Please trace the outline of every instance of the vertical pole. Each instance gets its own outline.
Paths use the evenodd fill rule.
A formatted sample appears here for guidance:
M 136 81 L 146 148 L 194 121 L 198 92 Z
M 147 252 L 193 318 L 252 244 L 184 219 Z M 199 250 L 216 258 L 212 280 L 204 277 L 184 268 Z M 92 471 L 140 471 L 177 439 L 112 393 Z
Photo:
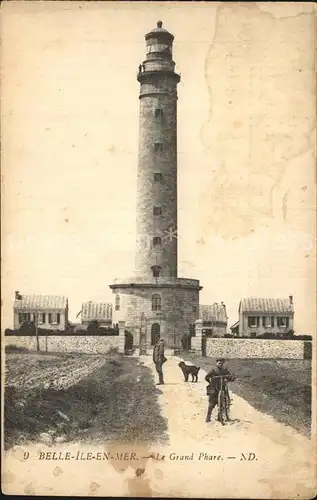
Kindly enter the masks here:
M 36 340 L 37 352 L 41 351 L 40 350 L 39 342 L 38 329 L 38 312 L 36 312 L 35 315 L 35 326 L 36 336 Z
M 147 354 L 147 318 L 148 317 L 144 316 L 144 354 Z
M 118 349 L 119 353 L 124 353 L 125 337 L 125 321 L 120 321 L 118 322 L 119 332 L 119 342 Z
M 146 353 L 146 318 L 144 312 L 142 312 L 140 318 L 140 331 L 139 350 L 139 354 L 141 355 L 145 355 Z
M 202 329 L 203 323 L 201 319 L 199 319 L 195 321 L 195 337 L 192 338 L 192 343 L 191 347 L 196 351 L 196 354 L 201 355 L 202 353 L 202 344 L 203 340 Z

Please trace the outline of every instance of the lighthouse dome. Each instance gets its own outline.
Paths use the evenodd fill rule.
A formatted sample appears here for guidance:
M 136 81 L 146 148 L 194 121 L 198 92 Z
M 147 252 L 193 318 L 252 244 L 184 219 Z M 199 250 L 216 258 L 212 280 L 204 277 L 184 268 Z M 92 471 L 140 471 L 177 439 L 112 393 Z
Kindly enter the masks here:
M 158 21 L 157 24 L 157 28 L 154 29 L 145 35 L 145 39 L 147 40 L 149 38 L 160 36 L 165 37 L 163 38 L 168 38 L 171 40 L 175 39 L 173 38 L 175 37 L 164 28 L 162 27 L 163 25 L 162 21 Z

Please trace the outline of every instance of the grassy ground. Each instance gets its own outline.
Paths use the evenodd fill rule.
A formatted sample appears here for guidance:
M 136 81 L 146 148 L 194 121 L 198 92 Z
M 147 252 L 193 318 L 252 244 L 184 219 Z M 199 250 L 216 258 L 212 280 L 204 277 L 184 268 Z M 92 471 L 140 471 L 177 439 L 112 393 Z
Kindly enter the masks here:
M 311 361 L 307 360 L 239 359 L 231 359 L 227 361 L 228 369 L 237 376 L 237 380 L 230 384 L 232 391 L 246 400 L 257 409 L 272 416 L 278 421 L 293 427 L 304 434 L 309 435 L 311 430 Z M 207 371 L 215 364 L 215 359 L 211 358 L 192 359 L 188 357 L 195 364 Z
M 165 439 L 167 426 L 160 412 L 157 400 L 158 393 L 150 370 L 142 365 L 137 358 L 124 357 L 118 354 L 104 357 L 104 363 L 91 373 L 66 389 L 45 388 L 45 385 L 30 387 L 30 384 L 25 388 L 18 384 L 10 386 L 10 354 L 6 354 L 7 367 L 5 397 L 5 448 L 30 441 L 39 442 L 42 436 L 48 436 L 54 442 L 81 442 L 94 443 L 111 441 L 121 443 L 149 443 Z M 46 356 L 34 353 L 34 356 L 41 356 L 42 360 L 38 367 L 33 364 L 34 380 L 38 379 L 36 370 L 45 370 L 47 366 L 59 368 L 63 355 Z M 29 366 L 31 354 L 20 353 L 21 358 L 17 359 L 15 354 L 14 364 L 18 363 L 21 367 L 26 362 Z M 89 362 L 89 355 L 71 355 L 78 357 L 83 366 Z

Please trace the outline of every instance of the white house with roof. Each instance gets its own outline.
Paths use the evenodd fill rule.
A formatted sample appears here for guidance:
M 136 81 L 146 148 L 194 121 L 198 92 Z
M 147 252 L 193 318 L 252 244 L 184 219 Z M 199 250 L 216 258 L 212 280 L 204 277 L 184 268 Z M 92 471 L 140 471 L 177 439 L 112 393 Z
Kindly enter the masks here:
M 58 295 L 25 295 L 15 291 L 15 298 L 13 308 L 13 322 L 15 330 L 19 329 L 22 324 L 26 322 L 37 322 L 38 327 L 44 329 L 65 331 L 68 324 L 68 300 L 66 296 Z
M 199 317 L 202 321 L 203 332 L 206 336 L 223 337 L 227 332 L 227 326 L 228 320 L 226 308 L 225 304 L 223 302 L 219 303 L 214 303 L 210 305 L 199 305 Z
M 97 321 L 100 326 L 105 326 L 112 327 L 112 303 L 108 303 L 88 301 L 82 304 L 81 315 L 81 320 L 82 324 L 88 325 L 91 321 Z
M 255 337 L 267 333 L 272 333 L 280 335 L 285 334 L 294 329 L 294 311 L 293 296 L 286 298 L 242 298 L 239 305 L 239 321 L 231 326 L 231 331 L 238 336 L 244 336 Z

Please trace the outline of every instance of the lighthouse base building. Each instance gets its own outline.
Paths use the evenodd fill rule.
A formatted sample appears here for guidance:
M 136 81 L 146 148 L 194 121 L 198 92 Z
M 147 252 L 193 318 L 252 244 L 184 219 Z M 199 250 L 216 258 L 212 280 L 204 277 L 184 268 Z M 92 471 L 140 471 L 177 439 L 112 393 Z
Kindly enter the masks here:
M 135 277 L 129 279 L 124 283 L 115 283 L 110 286 L 115 294 L 115 305 L 113 313 L 113 323 L 125 322 L 125 327 L 133 334 L 134 344 L 145 348 L 155 344 L 160 337 L 164 338 L 167 346 L 180 348 L 182 336 L 189 334 L 199 316 L 199 292 L 201 288 L 198 280 L 182 278 L 161 278 L 150 280 Z

